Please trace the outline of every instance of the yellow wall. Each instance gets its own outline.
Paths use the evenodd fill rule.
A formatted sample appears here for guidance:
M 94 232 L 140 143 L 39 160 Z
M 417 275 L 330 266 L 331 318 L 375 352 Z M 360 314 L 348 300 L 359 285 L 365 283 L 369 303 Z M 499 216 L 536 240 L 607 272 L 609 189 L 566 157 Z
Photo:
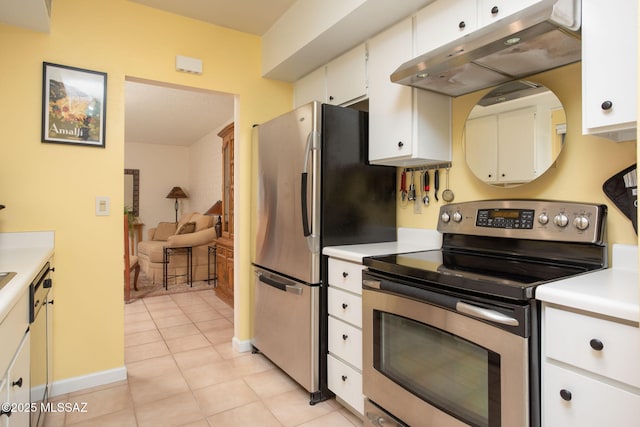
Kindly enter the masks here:
M 607 226 L 609 243 L 637 244 L 638 240 L 630 221 L 614 206 L 602 191 L 602 185 L 611 176 L 636 162 L 636 141 L 618 143 L 602 138 L 582 135 L 581 102 L 581 64 L 577 63 L 528 78 L 543 84 L 553 90 L 563 103 L 567 117 L 567 133 L 565 145 L 555 165 L 541 177 L 531 183 L 513 188 L 494 187 L 484 183 L 475 177 L 465 163 L 463 148 L 463 128 L 466 117 L 475 104 L 487 91 L 481 91 L 452 99 L 453 119 L 452 123 L 453 155 L 452 167 L 450 171 L 450 188 L 456 193 L 454 202 L 495 198 L 537 198 L 602 203 L 609 205 Z M 399 225 L 409 227 L 436 228 L 438 211 L 443 202 L 436 203 L 432 196 L 431 203 L 421 214 L 413 214 L 413 205 L 398 208 Z M 444 188 L 446 174 L 441 173 L 441 192 Z
M 123 239 L 122 234 L 124 147 L 124 77 L 147 79 L 237 94 L 239 102 L 236 115 L 238 180 L 236 190 L 238 230 L 249 230 L 248 207 L 250 190 L 249 170 L 241 166 L 251 164 L 251 125 L 268 119 L 291 108 L 291 85 L 260 78 L 260 41 L 257 37 L 151 9 L 126 0 L 55 0 L 50 34 L 42 34 L 0 24 L 0 50 L 3 58 L 0 70 L 0 156 L 1 202 L 7 206 L 0 216 L 0 232 L 55 230 L 55 260 L 54 377 L 58 380 L 123 366 Z M 42 66 L 43 61 L 100 71 L 108 73 L 106 149 L 40 143 Z M 201 76 L 175 72 L 175 55 L 191 56 L 203 59 L 204 72 Z M 236 306 L 239 312 L 249 312 L 249 267 L 240 270 Z M 241 265 L 249 265 L 250 234 L 238 232 L 236 256 Z M 104 217 L 94 216 L 95 196 L 110 196 L 112 215 Z M 236 335 L 242 340 L 250 337 L 248 317 L 244 316 L 236 322 Z

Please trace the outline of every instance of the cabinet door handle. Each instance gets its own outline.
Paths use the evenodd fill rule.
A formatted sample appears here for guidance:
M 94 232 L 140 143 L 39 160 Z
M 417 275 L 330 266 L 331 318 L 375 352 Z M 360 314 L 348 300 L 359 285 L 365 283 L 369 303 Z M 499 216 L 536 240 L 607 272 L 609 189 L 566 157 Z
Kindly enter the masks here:
M 12 415 L 12 411 L 10 410 L 6 411 L 2 410 L 0 410 L 0 416 L 5 415 L 8 417 L 10 417 Z
M 23 383 L 23 378 L 21 377 L 16 381 L 12 382 L 12 386 L 14 387 L 17 386 L 21 388 Z
M 347 309 L 348 305 L 349 304 L 343 303 L 342 302 L 342 307 L 343 309 Z
M 349 275 L 349 273 L 347 272 L 343 272 L 342 274 L 343 278 L 347 278 Z
M 398 148 L 402 148 L 404 144 L 402 141 L 399 141 L 397 145 L 398 145 Z
M 603 350 L 604 346 L 603 342 L 600 340 L 595 338 L 590 340 L 590 347 L 594 350 L 599 351 Z
M 460 21 L 458 25 L 459 29 L 463 29 L 467 26 L 466 25 L 465 21 Z
M 346 375 L 342 375 L 341 378 L 344 383 L 346 381 L 348 377 Z
M 560 395 L 563 400 L 567 401 L 571 401 L 572 397 L 572 393 L 569 390 L 563 389 L 560 390 Z
M 608 101 L 604 101 L 601 105 L 601 109 L 606 111 L 611 109 L 613 105 L 613 104 L 611 101 L 607 100 Z
M 348 335 L 344 334 L 343 333 L 342 338 L 345 342 L 348 338 Z
M 499 12 L 499 10 L 498 6 L 493 6 L 491 10 L 491 14 L 493 15 L 497 15 Z

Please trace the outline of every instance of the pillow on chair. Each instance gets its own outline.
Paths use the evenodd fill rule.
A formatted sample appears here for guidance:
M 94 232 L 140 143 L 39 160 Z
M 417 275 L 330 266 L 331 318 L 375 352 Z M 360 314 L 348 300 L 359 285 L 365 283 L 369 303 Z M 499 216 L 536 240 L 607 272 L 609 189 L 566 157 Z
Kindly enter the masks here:
M 186 223 L 181 225 L 178 229 L 175 234 L 177 235 L 193 233 L 195 231 L 196 227 L 196 223 L 194 222 L 188 222 Z
M 153 236 L 153 241 L 167 241 L 168 237 L 175 234 L 176 228 L 176 224 L 171 222 L 160 222 L 156 228 L 156 230 Z
M 210 216 L 205 215 L 197 213 L 192 216 L 191 221 L 195 222 L 195 231 L 200 231 L 211 227 L 212 223 L 211 225 L 212 217 Z

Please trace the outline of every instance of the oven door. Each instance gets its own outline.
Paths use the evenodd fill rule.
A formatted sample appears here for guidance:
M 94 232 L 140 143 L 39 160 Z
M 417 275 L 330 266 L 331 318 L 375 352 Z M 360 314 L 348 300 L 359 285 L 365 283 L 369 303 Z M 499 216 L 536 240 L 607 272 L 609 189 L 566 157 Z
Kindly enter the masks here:
M 366 397 L 404 423 L 414 426 L 529 426 L 529 368 L 528 339 L 481 320 L 445 307 L 458 307 L 467 312 L 470 306 L 454 296 L 427 292 L 425 296 L 434 295 L 435 304 L 386 291 L 374 289 L 381 281 L 365 276 L 363 291 L 363 390 Z M 486 304 L 478 313 L 482 316 L 495 316 L 499 323 L 518 323 L 523 321 L 486 308 Z M 378 417 L 372 413 L 364 416 L 373 426 Z

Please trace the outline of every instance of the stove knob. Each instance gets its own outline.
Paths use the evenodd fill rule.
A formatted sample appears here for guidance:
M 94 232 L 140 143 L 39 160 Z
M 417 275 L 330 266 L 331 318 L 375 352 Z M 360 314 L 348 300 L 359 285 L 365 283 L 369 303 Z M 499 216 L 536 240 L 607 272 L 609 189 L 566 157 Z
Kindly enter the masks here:
M 450 220 L 450 216 L 447 212 L 443 212 L 441 215 L 441 221 L 445 223 L 448 223 Z
M 458 223 L 461 222 L 462 218 L 461 212 L 457 211 L 453 214 L 453 220 Z
M 563 228 L 567 226 L 569 221 L 568 217 L 563 213 L 559 213 L 561 214 L 557 214 L 554 218 L 554 223 L 559 227 Z
M 580 215 L 574 219 L 573 223 L 576 228 L 580 230 L 586 230 L 589 226 L 589 220 L 586 216 Z
M 545 213 L 541 213 L 538 218 L 538 222 L 543 225 L 544 225 L 548 224 L 549 220 L 549 218 L 547 214 Z

